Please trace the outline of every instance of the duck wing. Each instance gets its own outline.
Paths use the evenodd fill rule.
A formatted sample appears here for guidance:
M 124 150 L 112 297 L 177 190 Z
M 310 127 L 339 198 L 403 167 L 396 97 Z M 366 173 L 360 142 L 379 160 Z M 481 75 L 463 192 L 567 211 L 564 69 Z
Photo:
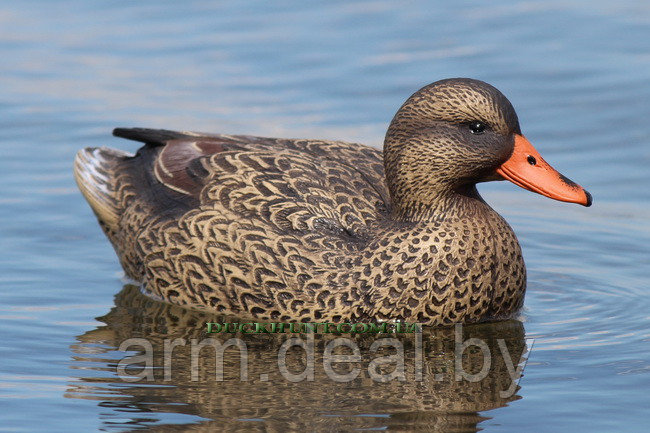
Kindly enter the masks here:
M 199 167 L 201 158 L 228 151 L 267 151 L 278 152 L 285 151 L 300 156 L 316 158 L 321 161 L 328 161 L 351 168 L 369 185 L 373 187 L 384 203 L 388 203 L 388 194 L 384 182 L 383 160 L 379 150 L 361 144 L 338 141 L 269 138 L 243 135 L 212 134 L 141 128 L 117 128 L 112 132 L 116 136 L 142 142 L 147 145 L 141 151 L 147 148 L 159 149 L 153 159 L 153 174 L 160 183 L 170 189 L 196 198 L 204 185 L 205 172 Z
M 385 183 L 381 151 L 361 144 L 336 141 L 268 138 L 242 135 L 211 134 L 140 128 L 118 128 L 112 133 L 116 136 L 145 143 L 135 155 L 107 148 L 88 148 L 79 152 L 75 161 L 75 177 L 83 193 L 103 225 L 112 230 L 118 230 L 118 221 L 134 201 L 158 218 L 176 218 L 203 205 L 222 207 L 251 216 L 256 212 L 259 218 L 272 218 L 264 204 L 282 202 L 302 206 L 322 226 L 336 226 L 342 230 L 354 231 L 389 208 L 389 196 Z M 281 225 L 288 227 L 288 221 Z

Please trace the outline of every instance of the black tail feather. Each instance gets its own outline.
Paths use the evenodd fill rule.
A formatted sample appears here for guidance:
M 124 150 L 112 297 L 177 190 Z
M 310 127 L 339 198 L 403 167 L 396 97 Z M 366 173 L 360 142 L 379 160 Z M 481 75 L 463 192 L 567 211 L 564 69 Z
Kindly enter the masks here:
M 161 129 L 137 128 L 116 128 L 112 131 L 114 136 L 145 143 L 154 146 L 164 146 L 168 141 L 185 138 L 192 137 L 192 135 L 181 132 Z

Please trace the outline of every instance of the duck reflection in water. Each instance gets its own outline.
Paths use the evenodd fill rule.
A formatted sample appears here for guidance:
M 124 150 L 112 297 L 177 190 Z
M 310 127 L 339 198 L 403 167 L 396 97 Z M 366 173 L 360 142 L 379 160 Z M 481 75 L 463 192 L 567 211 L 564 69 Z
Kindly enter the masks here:
M 237 319 L 207 314 L 156 301 L 142 294 L 137 286 L 127 285 L 116 297 L 115 307 L 100 319 L 105 324 L 78 337 L 78 342 L 72 346 L 74 368 L 82 373 L 66 392 L 66 397 L 96 400 L 113 411 L 104 428 L 116 429 L 115 418 L 129 417 L 122 427 L 126 430 L 190 431 L 326 431 L 361 428 L 400 430 L 477 431 L 479 422 L 489 418 L 479 413 L 503 406 L 519 398 L 513 379 L 518 379 L 526 353 L 523 324 L 515 320 L 462 327 L 462 337 L 458 328 L 423 328 L 422 333 L 372 334 L 206 334 L 206 322 L 235 323 Z M 130 339 L 147 343 L 130 345 L 136 356 L 153 355 L 149 367 L 131 363 L 118 348 Z M 208 343 L 197 353 L 192 353 L 192 339 L 199 344 L 214 341 L 224 344 L 230 339 L 232 344 L 223 351 L 223 364 Z M 193 425 L 160 422 L 166 414 L 200 416 Z M 177 343 L 167 361 L 172 368 L 165 370 L 165 343 L 169 347 Z

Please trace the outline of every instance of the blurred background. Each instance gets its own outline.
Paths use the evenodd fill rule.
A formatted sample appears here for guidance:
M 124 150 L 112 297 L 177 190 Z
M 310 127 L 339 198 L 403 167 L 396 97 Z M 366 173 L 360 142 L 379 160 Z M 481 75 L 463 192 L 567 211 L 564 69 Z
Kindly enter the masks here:
M 274 414 L 234 415 L 222 408 L 202 412 L 180 392 L 164 397 L 116 380 L 114 362 L 122 357 L 116 337 L 134 334 L 115 327 L 150 320 L 121 310 L 122 272 L 114 254 L 73 181 L 71 160 L 81 147 L 106 145 L 134 151 L 138 145 L 110 137 L 113 126 L 137 126 L 282 137 L 340 139 L 381 147 L 387 124 L 404 100 L 423 85 L 446 77 L 471 77 L 489 82 L 506 94 L 516 108 L 523 131 L 548 162 L 593 193 L 594 205 L 589 209 L 552 201 L 504 182 L 479 185 L 484 198 L 512 224 L 522 244 L 529 274 L 527 301 L 521 317 L 526 338 L 536 339 L 516 401 L 475 408 L 460 430 L 513 431 L 639 431 L 646 428 L 650 380 L 650 187 L 650 130 L 650 3 L 642 1 L 393 1 L 61 1 L 27 0 L 0 3 L 0 360 L 0 431 L 179 431 L 224 425 L 240 430 L 269 431 Z M 316 421 L 335 416 L 354 421 L 354 429 L 434 429 L 416 416 L 400 418 L 405 409 L 392 405 L 359 407 L 357 412 L 340 412 L 340 402 L 333 398 L 310 411 Z M 81 396 L 70 390 L 85 385 Z M 454 408 L 456 417 L 468 409 Z

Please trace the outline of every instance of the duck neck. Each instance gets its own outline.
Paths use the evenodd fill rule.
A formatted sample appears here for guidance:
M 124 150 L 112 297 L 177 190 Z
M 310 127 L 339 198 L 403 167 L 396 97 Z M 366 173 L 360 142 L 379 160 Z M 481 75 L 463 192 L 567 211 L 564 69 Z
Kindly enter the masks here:
M 396 220 L 406 222 L 433 221 L 442 221 L 451 217 L 462 217 L 466 215 L 475 213 L 479 210 L 487 206 L 477 191 L 475 184 L 469 184 L 453 189 L 441 189 L 437 191 L 426 194 L 420 194 L 413 196 L 391 192 L 392 206 L 392 217 Z
M 460 139 L 444 128 L 419 128 L 415 134 L 408 123 L 405 127 L 396 115 L 388 130 L 384 143 L 383 155 L 386 180 L 392 203 L 392 217 L 397 220 L 404 221 L 442 220 L 449 216 L 472 212 L 487 206 L 476 190 L 476 180 L 481 178 L 475 166 L 482 163 L 472 160 L 472 155 L 466 155 L 455 149 L 454 143 Z

